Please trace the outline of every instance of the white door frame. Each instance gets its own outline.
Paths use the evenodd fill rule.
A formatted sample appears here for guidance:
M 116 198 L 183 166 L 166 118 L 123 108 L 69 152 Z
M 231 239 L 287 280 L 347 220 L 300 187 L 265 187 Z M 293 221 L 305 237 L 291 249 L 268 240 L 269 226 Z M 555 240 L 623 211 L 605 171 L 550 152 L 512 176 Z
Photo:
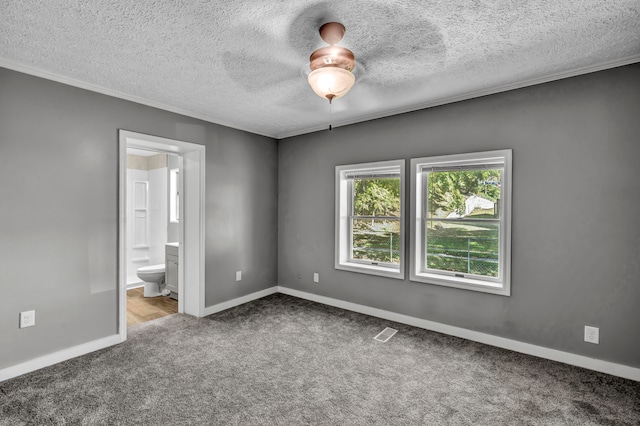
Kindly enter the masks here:
M 206 154 L 205 146 L 191 143 L 128 131 L 119 129 L 119 228 L 118 259 L 119 300 L 118 307 L 118 332 L 122 341 L 126 340 L 127 321 L 126 316 L 126 210 L 126 171 L 127 147 L 179 154 L 181 158 L 181 166 L 180 193 L 182 194 L 180 206 L 179 244 L 179 289 L 178 312 L 200 317 L 204 316 L 205 288 L 205 173 Z

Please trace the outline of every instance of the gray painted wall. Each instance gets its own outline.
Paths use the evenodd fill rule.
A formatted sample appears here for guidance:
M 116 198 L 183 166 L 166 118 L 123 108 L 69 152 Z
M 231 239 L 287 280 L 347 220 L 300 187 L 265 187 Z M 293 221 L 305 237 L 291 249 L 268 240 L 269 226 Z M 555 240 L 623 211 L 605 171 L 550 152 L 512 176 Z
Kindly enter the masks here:
M 118 128 L 207 145 L 206 244 L 207 306 L 270 287 L 277 282 L 287 287 L 640 368 L 640 344 L 637 338 L 640 321 L 640 243 L 639 158 L 640 64 L 459 103 L 280 141 L 273 140 L 0 68 L 0 288 L 0 368 L 114 334 L 117 329 L 117 224 Z M 514 171 L 512 297 L 505 297 L 334 270 L 333 266 L 334 228 L 334 165 L 504 148 L 514 148 Z M 601 345 L 591 345 L 581 342 L 584 324 L 601 327 Z M 17 329 L 19 311 L 37 309 L 37 326 L 22 330 Z M 235 283 L 235 270 L 243 270 L 243 281 Z M 312 283 L 313 272 L 320 272 L 320 283 Z
M 275 140 L 224 127 L 218 126 L 210 139 L 227 142 L 207 145 L 207 184 L 206 207 L 207 215 L 206 232 L 207 236 L 206 255 L 206 305 L 210 306 L 277 285 L 277 145 Z M 242 271 L 242 279 L 239 283 L 235 281 L 235 271 Z
M 640 225 L 640 64 L 624 67 L 416 112 L 283 140 L 279 144 L 279 284 L 290 288 L 599 359 L 640 368 Z M 500 149 L 513 148 L 512 297 L 507 297 L 334 270 L 334 171 L 335 165 Z M 583 343 L 583 325 L 600 327 L 600 345 Z M 313 272 L 320 273 L 320 283 L 313 283 Z
M 277 281 L 277 142 L 273 140 L 0 68 L 0 283 L 2 290 L 0 301 L 0 368 L 11 366 L 30 359 L 115 334 L 117 329 L 118 144 L 118 128 L 206 145 L 206 306 L 274 286 Z M 36 327 L 18 330 L 18 312 L 36 309 Z M 243 281 L 235 283 L 235 270 L 243 270 Z

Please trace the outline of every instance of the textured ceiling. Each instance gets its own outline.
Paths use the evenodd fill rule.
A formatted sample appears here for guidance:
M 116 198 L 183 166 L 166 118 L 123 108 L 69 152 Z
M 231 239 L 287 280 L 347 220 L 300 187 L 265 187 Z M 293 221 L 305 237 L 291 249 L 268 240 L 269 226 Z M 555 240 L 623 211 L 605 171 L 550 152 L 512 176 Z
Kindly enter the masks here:
M 226 0 L 3 0 L 0 4 L 0 65 L 260 134 L 280 138 L 328 128 L 329 103 L 315 95 L 306 82 L 310 52 L 324 45 L 317 32 L 320 25 L 329 21 L 342 22 L 348 31 L 340 44 L 352 50 L 356 57 L 356 85 L 346 96 L 333 102 L 332 115 L 333 126 L 367 120 L 614 66 L 640 61 L 640 0 L 354 0 L 346 1 Z

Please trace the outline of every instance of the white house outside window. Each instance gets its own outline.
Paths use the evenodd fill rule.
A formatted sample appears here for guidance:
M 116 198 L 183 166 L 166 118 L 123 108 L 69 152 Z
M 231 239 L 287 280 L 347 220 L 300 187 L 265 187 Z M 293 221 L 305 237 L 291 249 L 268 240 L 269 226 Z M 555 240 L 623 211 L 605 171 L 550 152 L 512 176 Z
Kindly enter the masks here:
M 410 280 L 506 295 L 510 295 L 510 250 L 511 198 L 511 150 L 411 159 L 412 180 L 411 221 L 413 228 L 411 239 L 411 264 Z
M 335 268 L 339 269 L 404 279 L 404 208 L 403 203 L 404 181 L 404 160 L 398 160 L 354 165 L 336 166 L 336 249 Z

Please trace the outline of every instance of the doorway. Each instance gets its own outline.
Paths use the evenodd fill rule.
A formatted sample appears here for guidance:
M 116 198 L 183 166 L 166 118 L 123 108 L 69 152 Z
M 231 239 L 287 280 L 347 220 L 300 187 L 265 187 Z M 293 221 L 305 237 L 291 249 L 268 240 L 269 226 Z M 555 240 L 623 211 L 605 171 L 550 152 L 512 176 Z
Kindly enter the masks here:
M 179 179 L 182 160 L 180 155 L 166 152 L 127 147 L 125 234 L 127 297 L 127 325 L 131 326 L 176 313 L 178 313 L 179 288 L 178 283 L 178 248 L 180 244 L 179 231 L 180 220 L 179 211 L 180 200 Z
M 173 214 L 181 219 L 177 221 L 178 263 L 177 267 L 178 301 L 178 312 L 201 317 L 204 312 L 204 237 L 205 147 L 201 145 L 123 130 L 119 130 L 119 257 L 119 301 L 118 305 L 119 333 L 122 341 L 126 340 L 127 317 L 127 226 L 131 225 L 127 220 L 127 197 L 131 200 L 127 183 L 127 149 L 136 149 L 171 155 L 178 160 L 178 170 L 181 177 L 177 182 L 180 199 Z M 141 209 L 140 216 L 144 216 Z M 145 229 L 143 225 L 138 229 Z

